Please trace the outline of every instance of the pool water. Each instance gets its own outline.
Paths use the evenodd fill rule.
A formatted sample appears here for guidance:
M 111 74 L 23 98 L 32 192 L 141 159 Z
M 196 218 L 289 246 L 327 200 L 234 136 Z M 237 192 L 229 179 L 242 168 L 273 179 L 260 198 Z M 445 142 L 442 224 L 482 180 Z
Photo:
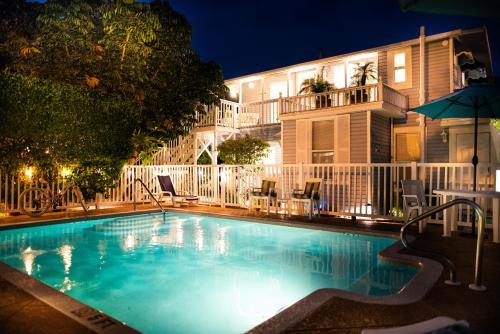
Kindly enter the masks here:
M 387 295 L 399 292 L 417 272 L 416 268 L 385 263 L 377 258 L 378 253 L 393 243 L 394 239 L 281 226 L 179 213 L 168 213 L 164 218 L 162 214 L 148 214 L 0 231 L 0 260 L 91 306 L 112 316 L 145 333 L 241 333 L 255 326 L 319 288 L 336 288 L 371 295 Z

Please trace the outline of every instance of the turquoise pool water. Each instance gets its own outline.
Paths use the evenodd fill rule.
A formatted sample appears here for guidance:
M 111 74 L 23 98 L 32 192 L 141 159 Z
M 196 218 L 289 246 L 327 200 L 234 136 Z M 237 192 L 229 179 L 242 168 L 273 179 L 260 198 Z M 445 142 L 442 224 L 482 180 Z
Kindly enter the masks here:
M 337 288 L 370 295 L 384 295 L 397 293 L 416 273 L 416 268 L 391 265 L 377 259 L 377 254 L 395 241 L 387 238 L 305 229 L 178 213 L 168 213 L 165 218 L 160 214 L 150 214 L 0 231 L 0 260 L 91 306 L 103 311 L 145 333 L 240 333 L 248 330 L 319 288 Z

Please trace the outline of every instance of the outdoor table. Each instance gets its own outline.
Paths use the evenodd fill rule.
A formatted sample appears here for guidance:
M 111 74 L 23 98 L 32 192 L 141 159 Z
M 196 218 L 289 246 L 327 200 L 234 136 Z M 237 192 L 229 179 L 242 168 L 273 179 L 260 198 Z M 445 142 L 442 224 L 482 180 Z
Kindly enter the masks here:
M 493 242 L 500 243 L 500 232 L 499 228 L 500 214 L 500 192 L 492 191 L 480 191 L 456 190 L 433 190 L 434 194 L 441 195 L 443 198 L 443 203 L 450 201 L 455 197 L 468 198 L 483 198 L 487 199 L 491 198 L 493 203 L 493 217 L 492 221 L 493 229 Z M 443 236 L 447 237 L 451 236 L 451 231 L 457 231 L 456 208 L 452 206 L 450 215 L 445 209 L 443 220 L 443 229 L 444 231 Z

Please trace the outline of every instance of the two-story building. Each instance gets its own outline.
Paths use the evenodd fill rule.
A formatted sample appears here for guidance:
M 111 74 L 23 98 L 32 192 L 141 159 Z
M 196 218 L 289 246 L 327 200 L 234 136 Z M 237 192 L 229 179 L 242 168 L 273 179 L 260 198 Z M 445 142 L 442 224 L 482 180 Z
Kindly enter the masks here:
M 208 113 L 199 116 L 198 124 L 191 134 L 174 142 L 156 155 L 155 164 L 176 164 L 196 163 L 198 157 L 205 151 L 210 153 L 215 161 L 217 144 L 229 137 L 250 134 L 265 138 L 271 145 L 271 153 L 265 163 L 368 163 L 391 162 L 471 162 L 473 135 L 473 120 L 432 120 L 410 111 L 415 107 L 461 88 L 471 80 L 492 81 L 492 65 L 487 32 L 485 28 L 458 30 L 427 36 L 421 27 L 420 35 L 413 39 L 347 54 L 339 55 L 231 79 L 225 81 L 231 92 L 231 101 L 221 101 L 221 105 L 209 108 Z M 481 120 L 479 139 L 479 157 L 481 162 L 496 162 L 497 155 L 495 148 L 498 134 L 491 132 L 489 120 Z M 319 76 L 331 83 L 334 89 L 314 94 L 300 92 L 308 80 Z

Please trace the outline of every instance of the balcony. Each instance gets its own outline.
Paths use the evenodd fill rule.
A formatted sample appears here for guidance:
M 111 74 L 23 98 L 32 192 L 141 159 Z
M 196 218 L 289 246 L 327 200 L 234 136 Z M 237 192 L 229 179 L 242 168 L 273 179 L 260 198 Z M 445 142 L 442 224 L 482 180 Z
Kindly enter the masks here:
M 233 130 L 280 124 L 280 120 L 320 116 L 325 116 L 325 112 L 346 113 L 370 110 L 389 117 L 404 117 L 408 107 L 408 98 L 384 83 L 340 89 L 329 92 L 280 98 L 251 103 L 243 104 L 222 100 L 220 105 L 207 108 L 205 113 L 197 115 L 197 121 L 196 128 L 200 130 L 215 127 L 222 130 Z
M 408 98 L 389 86 L 383 83 L 357 87 L 351 87 L 323 93 L 304 95 L 282 98 L 280 108 L 280 120 L 287 119 L 301 118 L 315 116 L 324 116 L 325 112 L 346 113 L 364 111 L 370 110 L 384 115 L 384 116 L 397 118 L 404 117 L 408 107 Z

